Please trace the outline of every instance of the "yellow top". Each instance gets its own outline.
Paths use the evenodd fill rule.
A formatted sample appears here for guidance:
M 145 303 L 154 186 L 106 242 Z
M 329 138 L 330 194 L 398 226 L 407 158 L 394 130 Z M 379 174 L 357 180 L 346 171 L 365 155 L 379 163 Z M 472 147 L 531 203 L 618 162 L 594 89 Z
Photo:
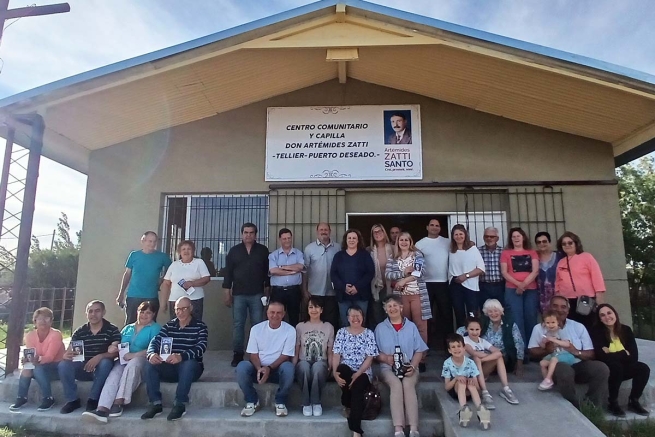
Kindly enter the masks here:
M 612 338 L 612 340 L 609 345 L 609 349 L 608 347 L 610 353 L 619 352 L 625 350 L 625 349 L 622 343 L 619 338 Z

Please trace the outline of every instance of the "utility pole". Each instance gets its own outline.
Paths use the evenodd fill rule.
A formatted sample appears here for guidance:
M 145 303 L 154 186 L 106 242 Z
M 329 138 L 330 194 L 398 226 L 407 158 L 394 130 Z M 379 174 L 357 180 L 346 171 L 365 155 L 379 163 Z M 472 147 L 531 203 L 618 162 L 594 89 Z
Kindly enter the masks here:
M 43 118 L 40 114 L 13 115 L 7 124 L 9 128 L 8 143 L 9 160 L 5 155 L 5 164 L 13 162 L 11 158 L 11 150 L 15 125 L 20 124 L 31 127 L 30 143 L 28 147 L 29 153 L 24 184 L 18 241 L 13 267 L 14 281 L 10 296 L 9 307 L 10 311 L 6 331 L 6 362 L 4 370 L 5 375 L 10 374 L 19 366 L 19 358 L 21 342 L 24 332 L 28 298 L 26 289 L 29 252 L 30 248 L 36 190 L 45 126 Z M 8 7 L 9 0 L 0 0 L 0 44 L 6 20 L 32 16 L 38 16 L 69 12 L 71 7 L 66 3 L 12 9 Z M 6 173 L 10 172 L 10 168 L 4 168 L 0 184 L 0 199 L 7 200 L 8 188 Z M 8 218 L 3 215 L 3 221 L 0 225 L 0 235 L 5 228 L 4 219 Z
M 65 13 L 70 11 L 70 5 L 67 3 L 62 3 L 50 5 L 27 7 L 8 9 L 9 0 L 0 0 L 0 43 L 1 45 L 2 36 L 6 20 L 32 16 L 38 16 L 55 14 L 60 13 Z

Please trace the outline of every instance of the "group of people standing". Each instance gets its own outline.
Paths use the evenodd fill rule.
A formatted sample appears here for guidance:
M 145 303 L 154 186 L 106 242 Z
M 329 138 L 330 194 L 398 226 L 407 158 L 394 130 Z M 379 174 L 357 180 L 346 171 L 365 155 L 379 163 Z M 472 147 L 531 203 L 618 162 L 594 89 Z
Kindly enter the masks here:
M 531 359 L 540 360 L 544 378 L 539 388 L 544 390 L 556 386 L 568 400 L 576 404 L 574 381 L 590 381 L 589 399 L 600 403 L 608 387 L 610 411 L 618 415 L 625 414 L 616 401 L 621 380 L 634 379 L 629 408 L 640 414 L 649 414 L 639 403 L 650 369 L 640 361 L 631 328 L 620 324 L 615 309 L 604 302 L 605 285 L 599 265 L 572 231 L 561 234 L 554 251 L 549 233 L 540 232 L 535 235 L 536 251 L 522 228 L 510 228 L 506 247 L 500 247 L 497 228 L 485 228 L 483 245 L 476 247 L 464 225 L 453 225 L 449 239 L 441 236 L 441 223 L 435 217 L 426 226 L 427 236 L 415 243 L 411 235 L 397 228 L 388 234 L 382 224 L 372 225 L 368 247 L 358 229 L 347 229 L 339 245 L 332 240 L 328 222 L 316 225 L 316 239 L 302 251 L 294 247 L 292 230 L 284 228 L 278 232 L 279 248 L 271 252 L 257 241 L 257 227 L 251 222 L 241 226 L 242 242 L 229 249 L 224 270 L 224 303 L 233 310 L 233 366 L 247 403 L 240 414 L 251 417 L 259 407 L 255 383 L 276 382 L 275 411 L 278 416 L 287 416 L 286 399 L 295 379 L 303 390 L 303 415 L 321 416 L 321 392 L 331 375 L 342 389 L 342 402 L 354 437 L 362 435 L 363 398 L 371 383 L 373 362 L 380 363 L 380 377 L 391 389 L 391 412 L 396 437 L 408 426 L 412 437 L 418 437 L 418 405 L 415 388 L 419 373 L 424 372 L 430 334 L 440 333 L 450 355 L 442 372 L 448 391 L 461 403 L 460 423 L 465 426 L 473 415 L 466 405 L 467 394 L 473 398 L 481 424 L 488 425 L 494 404 L 483 377 L 495 370 L 504 384 L 500 396 L 511 404 L 519 403 L 507 383 L 507 371 L 522 375 L 523 365 Z M 91 301 L 86 309 L 88 322 L 74 332 L 72 340 L 84 342 L 84 361 L 74 361 L 72 348 L 64 349 L 60 332 L 52 328 L 52 311 L 43 307 L 34 314 L 35 331 L 26 335 L 26 347 L 36 347 L 36 369 L 23 371 L 14 410 L 25 405 L 30 379 L 36 379 L 45 395 L 40 410 L 50 409 L 54 403 L 48 381 L 59 376 L 65 387 L 66 403 L 60 412 L 69 413 L 81 407 L 74 380 L 94 380 L 84 416 L 103 422 L 120 415 L 140 382 L 145 379 L 151 404 L 143 419 L 151 419 L 162 412 L 159 381 L 179 382 L 170 421 L 183 417 L 191 384 L 203 373 L 202 357 L 207 347 L 207 328 L 203 321 L 204 286 L 211 278 L 205 261 L 195 258 L 195 244 L 187 239 L 177 244 L 178 261 L 156 250 L 157 235 L 147 231 L 141 238 L 142 249 L 129 255 L 116 303 L 126 310 L 126 324 L 122 331 L 104 319 L 105 307 L 101 301 Z M 170 321 L 162 327 L 155 322 L 159 308 L 169 309 Z M 246 348 L 244 330 L 248 316 L 252 327 Z M 161 352 L 164 338 L 172 338 L 171 351 Z M 116 359 L 123 344 L 129 351 Z M 544 323 L 537 323 L 541 310 Z

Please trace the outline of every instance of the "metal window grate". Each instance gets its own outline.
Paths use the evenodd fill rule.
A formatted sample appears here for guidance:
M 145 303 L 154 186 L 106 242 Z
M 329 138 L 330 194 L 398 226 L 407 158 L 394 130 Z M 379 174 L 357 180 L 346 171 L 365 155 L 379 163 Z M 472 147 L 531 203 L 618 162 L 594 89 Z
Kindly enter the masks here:
M 171 195 L 165 196 L 163 208 L 163 249 L 172 259 L 176 259 L 176 247 L 179 242 L 186 239 L 194 241 L 196 248 L 196 256 L 200 256 L 201 249 L 206 247 L 210 248 L 213 254 L 213 261 L 218 271 L 225 266 L 225 258 L 230 248 L 241 242 L 240 227 L 247 222 L 253 222 L 258 228 L 258 241 L 262 244 L 268 245 L 268 220 L 269 200 L 267 195 L 216 195 Z
M 523 189 L 495 190 L 471 190 L 455 192 L 456 200 L 456 212 L 454 223 L 464 224 L 469 230 L 472 239 L 477 239 L 478 246 L 483 243 L 482 237 L 485 227 L 497 227 L 500 232 L 500 244 L 505 246 L 507 238 L 506 231 L 513 227 L 520 227 L 532 238 L 538 231 L 548 231 L 554 240 L 566 230 L 566 225 L 562 190 L 550 188 L 527 188 Z
M 270 216 L 269 231 L 270 235 L 277 237 L 279 229 L 287 227 L 292 230 L 294 237 L 294 246 L 301 249 L 316 238 L 316 225 L 320 222 L 328 222 L 332 229 L 332 236 L 339 242 L 345 230 L 346 222 L 345 191 L 341 189 L 298 189 L 296 190 L 270 190 Z M 275 246 L 272 241 L 268 249 L 273 250 Z

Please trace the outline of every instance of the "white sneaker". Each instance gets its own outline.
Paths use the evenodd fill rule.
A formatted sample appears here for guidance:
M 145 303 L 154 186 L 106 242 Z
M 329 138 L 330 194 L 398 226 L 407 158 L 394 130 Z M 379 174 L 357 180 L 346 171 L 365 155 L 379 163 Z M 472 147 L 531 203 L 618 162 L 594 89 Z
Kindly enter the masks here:
M 275 412 L 276 416 L 281 417 L 287 416 L 288 415 L 288 411 L 285 405 L 286 404 L 275 404 Z
M 259 408 L 260 406 L 259 402 L 255 403 L 246 403 L 246 406 L 242 409 L 241 414 L 241 416 L 248 417 L 252 416 Z
M 312 416 L 313 412 L 313 410 L 312 406 L 303 406 L 302 411 L 304 416 L 308 417 Z M 277 410 L 276 411 L 277 413 Z
M 323 412 L 322 409 L 322 405 L 320 404 L 314 404 L 313 406 L 312 404 L 313 416 L 321 416 Z

